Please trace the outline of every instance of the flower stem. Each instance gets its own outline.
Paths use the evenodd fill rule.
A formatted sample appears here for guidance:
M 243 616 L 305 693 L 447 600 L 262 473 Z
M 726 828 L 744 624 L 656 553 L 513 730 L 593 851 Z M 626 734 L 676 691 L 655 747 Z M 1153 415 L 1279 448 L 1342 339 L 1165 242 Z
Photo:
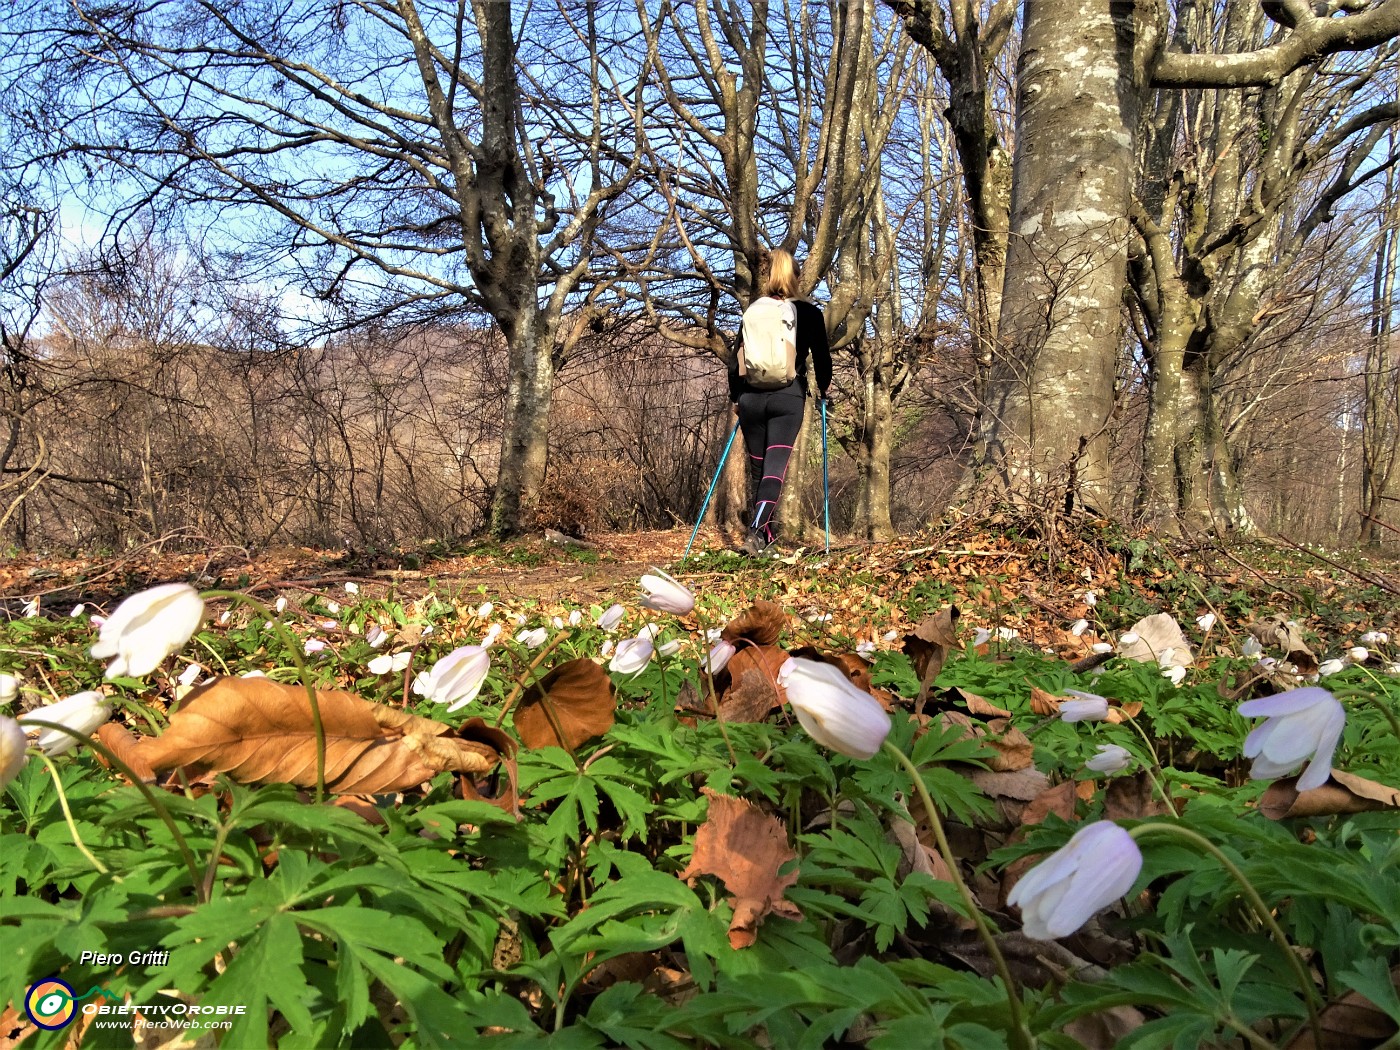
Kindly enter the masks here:
M 515 681 L 513 688 L 503 704 L 495 723 L 497 729 L 502 725 L 506 717 L 527 687 L 527 680 L 532 680 L 532 673 L 542 665 L 546 658 L 565 638 L 565 632 L 558 632 L 541 650 Z
M 34 749 L 30 752 L 36 754 L 45 765 L 53 781 L 57 793 L 60 806 L 74 844 L 100 874 L 108 874 L 109 870 L 83 843 L 75 823 L 60 776 L 52 760 L 42 752 Z
M 1317 991 L 1272 912 L 1242 870 L 1218 847 L 1206 837 L 1180 824 L 1151 823 L 1140 825 L 1128 832 L 1135 841 L 1150 836 L 1175 836 L 1210 854 L 1221 864 L 1240 886 L 1246 899 L 1261 921 L 1268 929 L 1285 956 L 1303 993 L 1315 1046 L 1325 1046 L 1316 999 Z
M 315 801 L 319 804 L 323 801 L 325 793 L 325 763 L 326 751 L 325 732 L 316 692 L 302 648 L 293 634 L 282 621 L 280 617 L 259 600 L 240 591 L 220 590 L 209 590 L 200 595 L 206 600 L 213 598 L 224 598 L 245 604 L 267 619 L 286 647 L 297 669 L 307 695 L 316 742 L 316 790 Z
M 1034 1039 L 1026 1026 L 1017 989 L 1006 960 L 985 917 L 960 873 L 958 860 L 953 854 L 938 812 L 918 769 L 903 751 L 886 740 L 882 746 L 910 775 L 932 828 L 940 853 L 961 896 L 969 918 L 973 921 L 1004 985 L 1011 1021 L 1012 1044 L 1022 1050 L 1032 1050 Z
M 1133 716 L 1123 713 L 1123 717 L 1127 722 L 1137 733 L 1144 743 L 1152 760 L 1152 767 L 1145 770 L 1148 776 L 1167 809 L 1167 813 L 1175 820 L 1180 820 L 1179 815 L 1166 790 L 1164 782 L 1161 778 L 1162 767 L 1154 745 L 1150 739 Z

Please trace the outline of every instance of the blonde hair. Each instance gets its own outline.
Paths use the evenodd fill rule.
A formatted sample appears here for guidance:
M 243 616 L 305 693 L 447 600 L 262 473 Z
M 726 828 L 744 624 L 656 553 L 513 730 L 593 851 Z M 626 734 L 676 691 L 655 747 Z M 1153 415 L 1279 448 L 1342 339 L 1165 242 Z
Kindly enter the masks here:
M 793 255 L 786 251 L 779 249 L 771 252 L 769 259 L 769 270 L 765 285 L 764 294 L 775 298 L 784 299 L 796 298 L 799 293 L 798 282 Z

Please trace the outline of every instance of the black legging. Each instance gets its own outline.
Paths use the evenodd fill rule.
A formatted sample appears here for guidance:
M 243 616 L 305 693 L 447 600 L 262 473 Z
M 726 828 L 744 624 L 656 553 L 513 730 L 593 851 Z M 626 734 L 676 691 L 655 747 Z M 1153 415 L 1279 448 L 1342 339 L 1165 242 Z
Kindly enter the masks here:
M 745 391 L 737 398 L 739 423 L 749 455 L 749 468 L 755 487 L 755 506 L 751 526 L 769 542 L 774 539 L 772 524 L 794 444 L 802 426 L 805 406 L 805 391 L 798 380 L 787 387 L 771 391 Z

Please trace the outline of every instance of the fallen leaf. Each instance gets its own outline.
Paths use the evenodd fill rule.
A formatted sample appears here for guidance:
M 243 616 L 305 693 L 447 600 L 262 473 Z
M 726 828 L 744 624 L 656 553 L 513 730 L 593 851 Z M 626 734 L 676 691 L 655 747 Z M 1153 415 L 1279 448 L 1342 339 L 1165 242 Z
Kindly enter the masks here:
M 984 741 L 994 752 L 987 760 L 987 764 L 992 771 L 1014 771 L 1030 768 L 1033 764 L 1033 745 L 1029 738 L 1006 718 L 998 718 L 987 722 L 988 734 Z
M 151 783 L 157 778 L 141 745 L 141 739 L 116 722 L 108 721 L 99 727 L 96 733 L 98 740 L 114 753 L 119 760 L 127 764 L 142 782 Z M 107 765 L 106 759 L 99 754 L 98 759 Z
M 732 683 L 719 707 L 719 719 L 728 722 L 757 722 L 766 719 L 771 711 L 780 706 L 782 701 L 776 688 L 767 674 L 759 668 L 751 667 L 743 671 Z
M 1274 781 L 1261 796 L 1258 806 L 1261 813 L 1273 820 L 1295 817 L 1308 817 L 1400 808 L 1400 790 L 1365 778 L 1333 769 L 1328 781 L 1314 789 L 1298 792 L 1296 786 L 1297 776 Z
M 1321 1046 L 1315 1040 L 1310 1026 L 1304 1026 L 1287 1045 L 1286 1050 L 1369 1050 L 1382 1044 L 1396 1034 L 1397 1026 L 1394 1020 L 1359 992 L 1350 991 L 1339 999 L 1328 1003 L 1320 1013 L 1319 1018 L 1323 1039 Z M 1400 992 L 1400 967 L 1391 970 L 1390 977 L 1392 983 Z
M 1116 777 L 1110 780 L 1105 791 L 1104 804 L 1104 818 L 1113 821 L 1125 819 L 1135 820 L 1165 815 L 1170 811 L 1167 806 L 1157 795 L 1151 778 L 1144 770 L 1135 774 Z
M 959 697 L 963 700 L 970 714 L 983 717 L 994 718 L 1011 718 L 1012 712 L 994 705 L 981 696 L 961 687 L 954 687 L 951 691 L 955 697 Z
M 744 800 L 718 793 L 707 787 L 701 790 L 710 802 L 706 821 L 696 830 L 691 861 L 679 877 L 688 881 L 706 873 L 720 878 L 731 895 L 733 915 L 729 930 L 730 945 L 737 949 L 753 945 L 759 924 L 770 912 L 791 919 L 800 919 L 803 913 L 784 897 L 786 888 L 798 882 L 795 866 L 784 875 L 779 871 L 797 858 L 788 844 L 785 828 L 776 818 Z
M 1030 706 L 1032 713 L 1044 717 L 1058 717 L 1060 704 L 1063 698 L 1054 696 L 1036 686 L 1031 686 Z
M 927 618 L 903 638 L 903 647 L 920 679 L 920 687 L 915 702 L 915 713 L 921 713 L 928 697 L 929 692 L 949 653 L 956 645 L 956 624 L 961 612 L 956 606 L 949 606 L 933 616 Z
M 758 600 L 747 610 L 736 617 L 723 629 L 721 636 L 724 640 L 737 644 L 741 639 L 760 647 L 774 646 L 788 620 L 787 615 L 780 606 L 770 601 Z
M 138 744 L 148 764 L 156 773 L 183 766 L 198 772 L 223 772 L 240 782 L 283 782 L 311 788 L 316 782 L 316 735 L 305 688 L 258 678 L 221 677 L 191 693 L 161 736 L 143 738 Z M 377 794 L 413 788 L 443 771 L 477 774 L 491 770 L 501 758 L 498 747 L 457 736 L 449 726 L 340 691 L 316 691 L 325 740 L 325 782 L 328 791 L 347 794 Z
M 526 690 L 514 713 L 514 727 L 524 747 L 534 749 L 549 746 L 559 746 L 571 752 L 586 742 L 607 732 L 614 722 L 616 703 L 613 684 L 605 670 L 590 659 L 581 658 L 568 661 L 554 668 Z

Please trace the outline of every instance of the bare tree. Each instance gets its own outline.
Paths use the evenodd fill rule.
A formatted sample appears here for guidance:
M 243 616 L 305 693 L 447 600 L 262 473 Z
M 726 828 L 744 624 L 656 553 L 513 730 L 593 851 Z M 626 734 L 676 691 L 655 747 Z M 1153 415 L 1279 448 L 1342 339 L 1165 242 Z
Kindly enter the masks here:
M 224 221 L 271 273 L 297 265 L 308 293 L 358 319 L 430 313 L 441 317 L 475 303 L 496 320 L 511 355 L 492 527 L 501 534 L 519 529 L 545 475 L 547 422 L 556 369 L 568 351 L 572 330 L 562 318 L 592 286 L 595 230 L 638 166 L 642 119 L 636 93 L 648 63 L 621 39 L 607 37 L 598 2 L 515 11 L 509 0 L 367 0 L 271 6 L 244 0 L 228 4 L 158 0 L 139 9 L 87 4 L 33 5 L 5 31 L 13 61 L 42 56 L 31 77 L 81 76 L 91 106 L 44 130 L 50 150 L 36 161 L 101 164 L 119 176 L 103 189 L 120 201 L 115 220 L 178 201 L 209 223 Z
M 1265 6 L 1278 28 L 1263 46 L 1221 51 L 1182 52 L 1172 45 L 1162 6 L 1142 0 L 1031 0 L 1024 8 L 1009 243 L 999 332 L 1000 350 L 992 370 L 982 434 L 987 466 L 985 490 L 1027 500 L 1111 508 L 1115 495 L 1109 464 L 1111 418 L 1122 338 L 1121 305 L 1131 234 L 1129 216 L 1142 123 L 1153 89 L 1265 87 L 1330 54 L 1374 48 L 1400 33 L 1400 6 L 1392 2 L 1352 5 L 1320 15 L 1300 0 Z

